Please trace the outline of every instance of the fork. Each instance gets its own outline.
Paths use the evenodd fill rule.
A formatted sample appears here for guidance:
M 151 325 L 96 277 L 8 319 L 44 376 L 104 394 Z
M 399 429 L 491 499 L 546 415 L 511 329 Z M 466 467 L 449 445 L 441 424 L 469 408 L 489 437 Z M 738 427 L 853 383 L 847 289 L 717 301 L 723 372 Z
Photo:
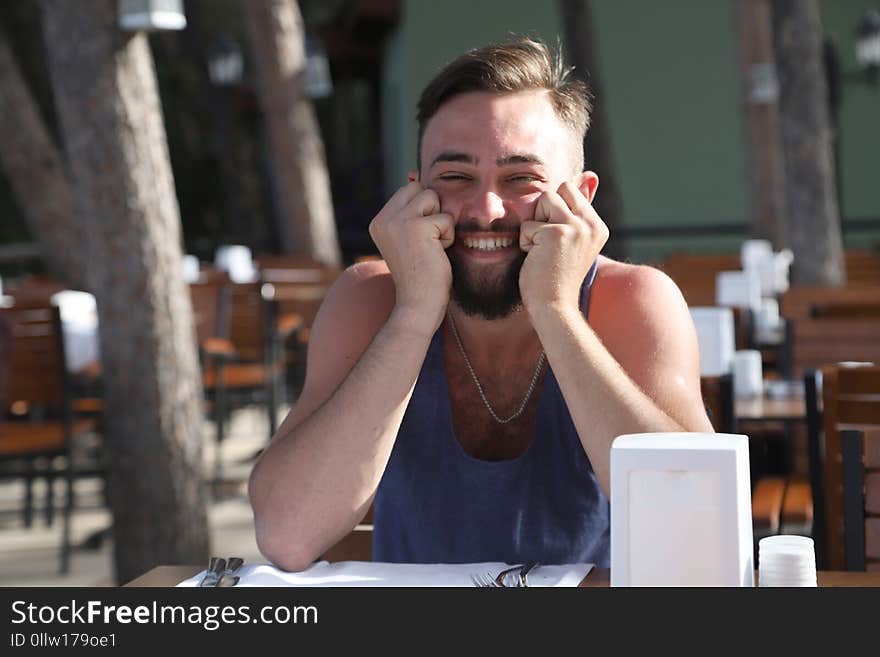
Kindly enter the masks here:
M 519 581 L 518 585 L 522 587 L 528 587 L 527 577 L 530 571 L 540 565 L 538 561 L 534 562 L 527 562 L 522 568 L 519 573 Z
M 527 586 L 526 574 L 538 564 L 535 562 L 529 562 L 524 564 L 511 567 L 502 571 L 494 578 L 488 574 L 471 574 L 471 580 L 476 587 L 487 588 L 502 588 L 523 587 Z M 505 577 L 510 574 L 520 570 L 518 578 L 512 586 L 508 586 L 505 582 Z
M 228 587 L 235 586 L 238 582 L 240 578 L 234 573 L 243 565 L 244 561 L 241 557 L 230 557 L 228 560 L 223 558 L 211 557 L 206 574 L 199 584 L 200 587 Z
M 241 557 L 230 557 L 226 565 L 226 568 L 215 586 L 220 587 L 229 587 L 234 586 L 239 582 L 240 578 L 238 575 L 235 575 L 236 571 L 243 565 L 244 561 Z
M 209 561 L 209 565 L 207 569 L 206 574 L 200 582 L 198 587 L 211 587 L 216 586 L 226 569 L 226 559 L 215 557 L 211 557 Z

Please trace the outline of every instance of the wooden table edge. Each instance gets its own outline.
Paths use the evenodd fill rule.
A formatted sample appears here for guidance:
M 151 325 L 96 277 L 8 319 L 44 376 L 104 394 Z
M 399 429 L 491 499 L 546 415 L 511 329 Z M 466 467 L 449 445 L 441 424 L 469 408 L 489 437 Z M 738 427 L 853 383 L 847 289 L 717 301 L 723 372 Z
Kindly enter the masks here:
M 185 565 L 163 565 L 154 568 L 124 585 L 124 587 L 141 588 L 145 587 L 164 588 L 173 587 L 183 581 L 192 577 L 203 570 L 203 566 Z M 880 571 L 860 572 L 836 571 L 819 571 L 818 576 L 818 583 L 820 588 L 839 587 L 880 587 Z M 585 588 L 608 588 L 610 584 L 610 570 L 603 568 L 593 568 L 582 581 L 579 586 Z

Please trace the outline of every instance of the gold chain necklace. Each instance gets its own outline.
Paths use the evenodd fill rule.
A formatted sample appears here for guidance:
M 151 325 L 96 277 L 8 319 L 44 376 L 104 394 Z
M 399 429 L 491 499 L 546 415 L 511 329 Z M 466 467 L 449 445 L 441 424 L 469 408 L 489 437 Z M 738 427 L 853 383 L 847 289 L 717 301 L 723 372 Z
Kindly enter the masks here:
M 455 341 L 463 358 L 468 371 L 483 402 L 494 420 L 501 424 L 506 424 L 519 417 L 523 412 L 534 390 L 545 360 L 545 352 L 542 350 L 540 355 L 528 389 L 519 407 L 513 414 L 508 417 L 503 419 L 498 416 L 490 404 L 478 379 L 463 346 L 450 310 L 447 310 L 447 314 Z

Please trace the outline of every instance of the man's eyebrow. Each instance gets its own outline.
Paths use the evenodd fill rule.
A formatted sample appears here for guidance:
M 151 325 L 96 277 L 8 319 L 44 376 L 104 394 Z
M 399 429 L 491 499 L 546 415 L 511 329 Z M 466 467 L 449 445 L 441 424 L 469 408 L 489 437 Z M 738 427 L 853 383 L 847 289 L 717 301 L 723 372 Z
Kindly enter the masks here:
M 462 152 L 448 151 L 443 151 L 436 156 L 431 162 L 429 168 L 440 162 L 459 162 L 471 164 L 477 164 L 477 159 L 472 156 Z
M 527 153 L 523 154 L 516 154 L 500 158 L 495 161 L 498 166 L 504 166 L 520 164 L 536 164 L 541 166 L 545 165 L 544 161 L 536 155 Z

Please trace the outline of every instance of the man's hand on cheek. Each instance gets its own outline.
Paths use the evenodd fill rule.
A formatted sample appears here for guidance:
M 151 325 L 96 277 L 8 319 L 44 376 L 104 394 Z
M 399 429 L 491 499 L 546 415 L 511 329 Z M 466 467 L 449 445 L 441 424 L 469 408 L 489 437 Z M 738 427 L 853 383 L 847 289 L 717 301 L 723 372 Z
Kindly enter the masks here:
M 396 192 L 370 224 L 370 234 L 387 264 L 394 280 L 396 293 L 396 308 L 411 311 L 422 317 L 436 329 L 442 320 L 449 297 L 452 277 L 450 263 L 445 251 L 453 243 L 455 226 L 451 215 L 440 212 L 440 200 L 433 190 L 423 188 L 419 182 L 411 182 Z
M 527 254 L 520 275 L 519 284 L 524 305 L 531 314 L 546 305 L 578 307 L 580 287 L 586 273 L 608 238 L 608 229 L 582 192 L 570 182 L 565 182 L 555 191 L 545 191 L 537 201 L 533 220 L 522 223 L 520 231 L 520 246 Z

